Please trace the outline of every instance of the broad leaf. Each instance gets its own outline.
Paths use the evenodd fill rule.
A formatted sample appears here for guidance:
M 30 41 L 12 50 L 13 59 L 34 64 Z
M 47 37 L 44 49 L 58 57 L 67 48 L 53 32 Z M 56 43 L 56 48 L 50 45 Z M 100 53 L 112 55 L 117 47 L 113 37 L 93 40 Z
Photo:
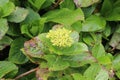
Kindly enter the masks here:
M 67 56 L 64 57 L 64 60 L 67 60 L 69 63 L 71 68 L 72 67 L 78 67 L 82 66 L 86 64 L 90 64 L 96 61 L 94 58 L 95 57 L 90 56 L 92 55 L 86 52 L 83 53 L 75 55 Z
M 81 21 L 76 21 L 78 22 L 73 23 L 71 26 L 72 29 L 78 32 L 80 32 L 82 28 L 82 26 Z
M 89 17 L 84 21 L 86 22 L 83 22 L 82 27 L 82 31 L 87 32 L 99 31 L 104 30 L 106 25 L 106 20 L 105 22 L 104 18 L 94 15 L 93 15 Z
M 0 41 L 0 50 L 4 49 L 5 47 L 10 45 L 13 40 L 9 37 L 8 36 L 4 36 Z
M 0 19 L 0 39 L 2 39 L 2 38 L 6 33 L 8 29 L 8 24 L 6 19 Z
M 120 70 L 120 55 L 116 55 L 115 57 L 114 55 L 114 59 L 112 65 L 113 63 L 113 68 L 116 70 Z
M 88 80 L 86 78 L 79 73 L 76 73 L 72 74 L 72 75 L 74 79 L 75 80 Z
M 87 7 L 96 3 L 100 1 L 98 0 L 74 0 L 75 3 L 77 7 Z
M 47 18 L 41 18 L 39 19 L 34 21 L 28 24 L 23 24 L 21 27 L 21 33 L 25 35 L 28 35 L 26 36 L 33 38 L 31 37 L 36 36 L 41 33 L 44 27 L 44 26 L 46 19 Z
M 2 17 L 5 17 L 9 15 L 14 11 L 15 7 L 15 5 L 11 2 L 6 3 L 4 6 L 1 7 L 2 11 L 1 14 L 2 12 Z
M 90 79 L 88 80 L 95 80 L 95 78 L 100 70 L 101 70 L 100 65 L 96 64 L 92 64 L 84 73 L 84 76 L 88 78 Z
M 46 0 L 28 0 L 29 3 L 38 10 L 39 10 Z
M 14 36 L 20 36 L 21 32 L 20 31 L 20 27 L 18 27 L 18 24 L 11 23 L 11 25 L 9 22 L 9 28 L 7 32 L 7 35 Z
M 44 17 L 47 17 L 47 22 L 51 21 L 54 22 L 62 24 L 68 26 L 72 25 L 74 23 L 79 20 L 84 20 L 84 15 L 81 9 L 77 9 L 74 11 L 64 8 L 59 10 L 54 10 L 49 12 L 44 15 Z
M 120 49 L 120 33 L 115 32 L 112 37 L 109 44 L 110 44 L 110 46 L 114 47 L 112 48 Z
M 9 77 L 14 77 L 18 71 L 18 67 L 14 64 L 12 62 L 4 61 L 0 61 L 0 79 L 6 75 L 10 75 Z M 10 73 L 11 74 L 9 74 L 9 73 Z
M 120 78 L 120 70 L 117 70 L 119 71 L 115 71 L 117 72 L 115 73 L 118 78 Z
M 106 55 L 107 56 L 103 56 L 98 58 L 98 62 L 103 65 L 107 65 L 112 63 L 110 58 Z
M 10 1 L 8 0 L 0 0 L 0 7 L 4 5 Z
M 26 24 L 31 23 L 36 20 L 40 19 L 40 15 L 36 12 L 34 11 L 30 8 L 28 8 L 29 13 L 28 14 L 24 21 L 23 20 L 22 24 Z
M 47 68 L 46 69 L 38 68 L 36 72 L 37 78 L 37 79 L 44 80 L 48 80 L 49 74 L 49 72 Z
M 105 20 L 112 21 L 120 21 L 120 5 L 118 4 L 120 4 L 119 0 L 114 1 L 110 0 L 104 0 L 101 11 L 102 15 L 107 19 Z
M 92 49 L 92 53 L 95 58 L 99 58 L 100 57 L 105 56 L 105 51 L 103 46 L 100 42 L 100 44 L 95 44 L 95 45 Z
M 95 80 L 109 80 L 109 76 L 108 71 L 104 70 L 106 69 L 101 69 L 97 76 L 96 76 Z
M 9 54 L 9 60 L 14 63 L 18 64 L 22 64 L 27 62 L 28 60 L 25 55 L 23 55 L 21 50 L 19 50 L 23 47 L 25 40 L 26 42 L 26 39 L 21 37 L 22 38 L 18 38 L 16 39 L 12 42 Z
M 73 44 L 71 47 L 62 48 L 56 47 L 53 46 L 51 49 L 53 52 L 59 55 L 74 55 L 83 53 L 89 50 L 88 49 L 88 48 L 84 43 L 80 42 L 78 43 Z
M 46 55 L 45 58 L 47 61 L 49 68 L 50 71 L 58 71 L 63 70 L 69 67 L 69 63 L 61 58 L 61 56 L 56 56 L 50 55 Z
M 73 0 L 65 0 L 60 4 L 60 8 L 67 8 L 73 10 L 75 9 L 75 6 Z
M 15 11 L 10 15 L 8 17 L 8 21 L 17 23 L 21 22 L 25 19 L 28 14 L 28 10 L 24 8 L 16 7 Z

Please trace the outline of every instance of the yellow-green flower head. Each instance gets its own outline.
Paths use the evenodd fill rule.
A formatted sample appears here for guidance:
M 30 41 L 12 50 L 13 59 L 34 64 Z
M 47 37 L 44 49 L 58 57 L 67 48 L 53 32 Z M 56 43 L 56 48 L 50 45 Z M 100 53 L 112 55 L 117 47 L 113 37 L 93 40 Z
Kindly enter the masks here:
M 71 31 L 64 28 L 58 28 L 54 30 L 50 30 L 47 35 L 46 37 L 50 39 L 50 40 L 54 46 L 63 47 L 70 47 L 72 45 L 73 41 L 73 40 L 70 36 Z

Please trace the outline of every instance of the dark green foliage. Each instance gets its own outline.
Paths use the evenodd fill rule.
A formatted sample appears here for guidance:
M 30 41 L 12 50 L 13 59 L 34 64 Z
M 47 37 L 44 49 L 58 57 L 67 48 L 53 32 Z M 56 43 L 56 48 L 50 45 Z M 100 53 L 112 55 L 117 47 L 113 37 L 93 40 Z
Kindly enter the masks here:
M 120 0 L 0 0 L 0 59 L 0 80 L 7 80 L 16 79 L 16 77 L 32 69 L 34 72 L 30 73 L 23 77 L 19 78 L 19 80 L 119 80 L 120 78 L 120 21 Z M 48 38 L 52 36 L 58 39 L 54 39 Z M 63 31 L 54 32 L 58 30 L 58 29 L 62 29 Z M 73 41 L 69 42 L 69 37 Z M 69 46 L 65 46 L 68 45 L 62 43 L 68 43 Z M 62 33 L 67 33 L 65 34 L 61 36 Z M 51 35 L 50 32 L 53 32 Z M 61 46 L 58 45 L 65 45 Z

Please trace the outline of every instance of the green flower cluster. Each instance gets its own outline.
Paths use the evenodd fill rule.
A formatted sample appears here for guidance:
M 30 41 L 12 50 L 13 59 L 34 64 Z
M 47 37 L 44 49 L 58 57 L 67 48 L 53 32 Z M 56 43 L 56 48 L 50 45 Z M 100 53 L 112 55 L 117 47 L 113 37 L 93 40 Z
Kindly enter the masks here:
M 50 40 L 54 46 L 63 47 L 70 47 L 72 45 L 73 41 L 73 40 L 70 36 L 71 31 L 64 28 L 59 28 L 55 30 L 50 30 L 48 33 L 46 37 L 50 39 Z

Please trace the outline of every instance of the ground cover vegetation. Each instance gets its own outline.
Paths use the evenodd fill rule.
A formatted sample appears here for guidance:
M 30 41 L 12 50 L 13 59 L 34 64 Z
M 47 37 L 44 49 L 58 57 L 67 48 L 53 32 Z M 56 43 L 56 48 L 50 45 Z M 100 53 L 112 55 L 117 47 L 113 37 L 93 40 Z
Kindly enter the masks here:
M 120 78 L 120 21 L 120 0 L 0 0 L 0 80 L 119 80 Z

